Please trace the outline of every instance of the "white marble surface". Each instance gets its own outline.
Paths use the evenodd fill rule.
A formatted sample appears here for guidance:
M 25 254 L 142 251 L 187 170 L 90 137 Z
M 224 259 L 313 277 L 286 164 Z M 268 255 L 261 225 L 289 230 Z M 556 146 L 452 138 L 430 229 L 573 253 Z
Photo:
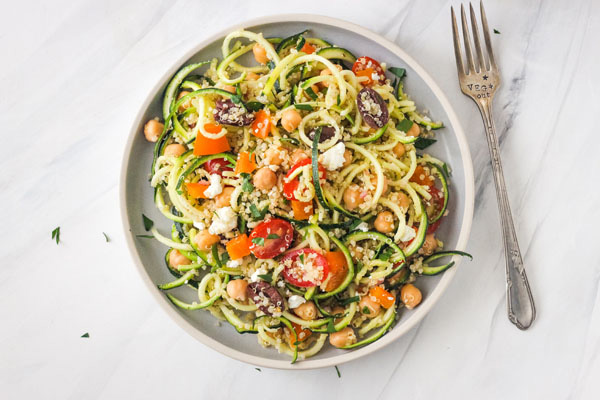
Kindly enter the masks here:
M 0 397 L 4 399 L 56 399 L 241 398 L 284 398 L 445 399 L 600 399 L 600 264 L 597 257 L 600 191 L 596 186 L 600 169 L 598 119 L 600 105 L 599 52 L 600 3 L 594 0 L 546 1 L 486 1 L 490 24 L 502 33 L 493 37 L 504 80 L 495 107 L 505 170 L 520 243 L 539 311 L 536 323 L 527 333 L 516 330 L 506 319 L 501 238 L 487 149 L 479 116 L 473 104 L 459 92 L 451 45 L 449 7 L 459 2 L 372 0 L 349 5 L 350 1 L 89 1 L 35 1 L 4 2 L 0 16 L 0 120 L 3 154 L 0 163 L 0 256 Z M 293 372 L 261 369 L 228 359 L 195 341 L 167 318 L 144 287 L 127 254 L 118 209 L 118 179 L 122 150 L 131 122 L 152 85 L 172 63 L 197 42 L 231 24 L 261 15 L 292 12 L 320 13 L 359 23 L 398 43 L 430 72 L 454 104 L 469 138 L 476 174 L 476 209 L 469 249 L 477 261 L 463 264 L 442 300 L 417 328 L 381 352 L 340 367 L 340 380 L 333 369 Z M 50 238 L 51 230 L 60 225 L 62 241 L 58 247 Z M 106 244 L 102 231 L 112 238 Z M 90 339 L 79 338 L 88 331 Z

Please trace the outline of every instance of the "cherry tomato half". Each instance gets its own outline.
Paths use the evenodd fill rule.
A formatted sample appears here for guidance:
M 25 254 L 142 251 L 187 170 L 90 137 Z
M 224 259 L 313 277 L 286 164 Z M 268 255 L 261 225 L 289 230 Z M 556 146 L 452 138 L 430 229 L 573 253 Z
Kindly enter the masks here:
M 378 75 L 378 82 L 381 84 L 385 84 L 386 78 L 385 73 L 379 62 L 367 56 L 363 56 L 358 58 L 354 64 L 352 68 L 353 73 L 358 76 L 367 76 L 370 80 L 363 82 L 363 85 L 367 86 L 373 83 L 372 74 L 375 73 Z M 366 74 L 360 72 L 364 71 L 371 72 Z
M 433 206 L 433 211 L 432 216 L 437 215 L 442 208 L 444 201 L 444 197 L 442 191 L 434 186 L 429 187 L 429 191 L 432 197 L 430 201 Z M 427 230 L 427 234 L 434 233 L 439 227 L 443 218 L 443 217 L 435 222 L 429 225 Z
M 282 275 L 287 282 L 299 287 L 311 287 L 319 285 L 326 279 L 329 273 L 329 265 L 326 258 L 318 252 L 312 249 L 304 248 L 289 252 L 283 256 L 280 262 L 284 265 L 284 269 Z
M 223 176 L 223 171 L 233 171 L 233 168 L 229 166 L 232 163 L 224 158 L 218 158 L 207 161 L 204 165 L 204 169 L 211 174 L 217 174 Z
M 286 175 L 284 179 L 283 189 L 284 193 L 284 197 L 289 200 L 299 200 L 295 197 L 294 192 L 298 187 L 300 183 L 298 177 L 295 178 L 288 182 L 288 177 L 297 169 L 303 166 L 311 164 L 311 158 L 306 159 L 302 160 L 295 164 Z M 320 175 L 320 179 L 326 179 L 326 172 L 325 168 L 320 165 L 318 167 Z
M 292 243 L 294 235 L 294 229 L 290 223 L 281 219 L 270 219 L 260 223 L 251 231 L 249 238 L 251 242 L 250 250 L 258 259 L 271 259 L 286 251 Z

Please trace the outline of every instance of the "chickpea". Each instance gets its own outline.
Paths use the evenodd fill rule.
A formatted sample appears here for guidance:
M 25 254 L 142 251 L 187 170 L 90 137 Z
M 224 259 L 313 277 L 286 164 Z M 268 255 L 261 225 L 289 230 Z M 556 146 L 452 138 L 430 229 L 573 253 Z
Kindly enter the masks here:
M 164 155 L 168 156 L 177 157 L 178 157 L 186 151 L 186 147 L 180 144 L 174 143 L 170 144 L 165 147 Z
M 353 155 L 351 151 L 348 149 L 347 148 L 344 152 L 344 162 L 342 166 L 344 168 L 349 167 L 347 166 L 351 165 L 353 159 Z
M 308 158 L 308 156 L 305 151 L 304 151 L 300 149 L 297 149 L 293 151 L 291 155 L 291 160 L 292 164 L 295 164 L 307 158 Z
M 164 128 L 164 124 L 154 119 L 147 122 L 144 127 L 144 134 L 146 139 L 151 142 L 156 142 L 162 133 Z
M 322 76 L 332 75 L 332 74 L 331 70 L 327 68 L 327 69 L 322 70 L 320 74 Z M 323 87 L 327 87 L 329 86 L 329 82 L 325 81 L 318 83 Z M 340 71 L 343 69 L 340 65 L 335 65 L 339 72 Z
M 229 186 L 224 188 L 220 194 L 215 197 L 215 204 L 217 208 L 220 208 L 225 207 L 230 205 L 232 193 L 233 193 L 234 189 L 234 188 Z
M 302 120 L 300 113 L 296 110 L 292 108 L 286 110 L 282 113 L 281 120 L 281 124 L 284 129 L 288 132 L 293 132 L 298 126 Z
M 253 72 L 248 72 L 246 76 L 247 81 L 248 80 L 255 81 L 259 79 L 260 77 L 259 75 Z
M 236 279 L 230 281 L 227 285 L 227 293 L 229 297 L 235 300 L 241 301 L 245 301 L 247 298 L 247 292 L 248 282 L 242 279 Z
M 394 229 L 394 221 L 393 214 L 388 211 L 380 212 L 374 222 L 374 226 L 376 230 L 382 233 L 391 233 Z
M 185 103 L 181 104 L 178 110 L 181 112 L 185 111 L 185 109 L 189 108 L 191 105 L 190 101 L 186 101 Z M 182 91 L 178 94 L 177 99 L 178 100 L 180 99 L 191 92 L 188 91 Z
M 179 266 L 183 265 L 187 265 L 191 264 L 191 261 L 183 255 L 178 251 L 178 250 L 174 249 L 169 253 L 169 262 L 170 266 L 176 269 L 178 269 Z
M 437 248 L 437 241 L 434 234 L 435 233 L 431 233 L 426 235 L 422 248 L 424 256 L 425 255 L 431 255 Z
M 302 319 L 305 320 L 312 320 L 316 318 L 317 316 L 317 309 L 315 305 L 312 301 L 308 301 L 293 309 L 293 312 Z
M 218 235 L 214 235 L 209 232 L 207 228 L 205 230 L 198 232 L 193 239 L 196 246 L 201 250 L 209 250 L 214 244 L 219 242 L 220 239 Z
M 361 313 L 365 315 L 369 318 L 373 318 L 377 316 L 380 312 L 381 308 L 380 304 L 374 300 L 367 294 L 367 295 L 361 297 L 361 299 L 359 302 L 359 309 Z
M 420 134 L 420 128 L 418 124 L 417 123 L 413 123 L 410 129 L 406 132 L 407 136 L 419 136 Z
M 412 284 L 407 284 L 402 287 L 401 292 L 401 299 L 407 309 L 412 309 L 418 305 L 419 305 L 422 299 L 422 295 L 420 290 Z
M 257 43 L 253 46 L 253 53 L 256 61 L 261 64 L 266 64 L 269 60 L 266 50 L 263 46 Z
M 266 150 L 265 155 L 265 160 L 268 164 L 269 165 L 281 165 L 283 162 L 283 156 L 287 153 L 286 150 L 278 146 L 276 147 L 270 147 Z
M 406 151 L 406 149 L 403 143 L 398 143 L 392 150 L 395 155 L 399 158 L 403 157 Z
M 388 187 L 388 179 L 385 175 L 384 177 L 383 182 L 382 194 L 383 194 L 387 193 Z M 377 183 L 377 177 L 374 175 L 372 175 L 370 179 L 371 182 L 374 187 L 376 187 Z
M 360 197 L 360 193 L 359 189 L 357 185 L 352 185 L 345 190 L 343 196 L 343 200 L 346 208 L 350 211 L 357 209 L 358 205 L 362 203 L 362 199 Z
M 275 173 L 271 169 L 267 167 L 263 167 L 258 170 L 255 174 L 253 178 L 253 182 L 254 186 L 260 190 L 269 190 L 275 186 L 277 181 L 277 177 Z
M 337 306 L 331 310 L 331 315 L 340 315 L 340 317 L 335 319 L 334 322 L 336 324 L 338 323 L 344 318 L 345 310 L 344 308 L 340 306 Z
M 407 211 L 410 205 L 410 198 L 405 193 L 401 192 L 399 192 L 398 195 L 398 203 L 400 207 L 401 208 L 405 211 Z
M 331 345 L 335 347 L 340 348 L 348 346 L 357 342 L 356 335 L 351 327 L 347 327 L 337 332 L 331 333 L 329 337 L 329 341 Z

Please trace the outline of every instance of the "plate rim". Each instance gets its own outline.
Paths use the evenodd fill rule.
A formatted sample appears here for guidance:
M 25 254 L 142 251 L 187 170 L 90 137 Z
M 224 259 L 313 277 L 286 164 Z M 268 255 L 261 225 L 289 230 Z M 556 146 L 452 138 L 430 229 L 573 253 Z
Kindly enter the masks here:
M 212 43 L 223 38 L 233 30 L 271 23 L 302 22 L 321 24 L 352 31 L 369 40 L 374 41 L 399 57 L 417 73 L 432 91 L 446 113 L 455 135 L 461 155 L 465 179 L 465 199 L 463 219 L 456 246 L 458 250 L 465 250 L 470 234 L 472 224 L 474 207 L 474 176 L 472 160 L 466 136 L 455 112 L 445 94 L 425 69 L 414 59 L 396 44 L 380 35 L 360 25 L 340 19 L 317 14 L 301 13 L 284 13 L 249 19 L 226 28 L 210 36 L 193 46 L 174 62 L 171 68 L 167 69 L 151 88 L 134 119 L 123 151 L 119 181 L 119 204 L 123 230 L 130 256 L 138 272 L 154 298 L 167 315 L 189 334 L 200 342 L 224 355 L 239 361 L 262 367 L 289 370 L 303 370 L 330 367 L 358 359 L 381 349 L 395 341 L 413 328 L 424 318 L 439 300 L 452 280 L 461 261 L 460 257 L 454 256 L 455 266 L 445 272 L 441 279 L 427 299 L 401 326 L 397 326 L 380 339 L 364 347 L 325 359 L 308 359 L 292 364 L 287 360 L 276 360 L 248 354 L 231 348 L 213 339 L 196 328 L 171 306 L 152 281 L 141 260 L 135 245 L 127 213 L 126 192 L 126 184 L 132 146 L 138 131 L 139 123 L 153 99 L 150 94 L 158 91 L 184 62 Z

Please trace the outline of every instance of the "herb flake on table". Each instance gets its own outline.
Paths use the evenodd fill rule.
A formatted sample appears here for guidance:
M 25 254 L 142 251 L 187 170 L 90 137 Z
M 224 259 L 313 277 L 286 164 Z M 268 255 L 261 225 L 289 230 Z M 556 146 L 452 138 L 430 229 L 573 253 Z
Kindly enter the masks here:
M 496 34 L 501 34 L 501 32 L 496 29 L 493 29 L 493 32 Z
M 259 371 L 257 372 L 261 372 L 263 371 L 259 368 L 255 368 L 255 370 Z
M 88 334 L 87 332 L 85 333 L 80 337 L 83 338 L 90 338 L 89 332 Z
M 104 232 L 101 233 L 104 235 L 106 242 L 110 242 L 110 237 Z
M 341 379 L 341 374 L 339 370 L 338 366 L 335 366 L 335 369 L 339 379 L 340 377 Z
M 142 213 L 144 227 L 146 231 L 148 231 L 153 227 L 154 223 L 152 220 L 143 214 Z
M 57 245 L 59 244 L 60 238 L 60 227 L 56 227 L 52 232 L 52 237 L 53 241 L 55 239 Z

